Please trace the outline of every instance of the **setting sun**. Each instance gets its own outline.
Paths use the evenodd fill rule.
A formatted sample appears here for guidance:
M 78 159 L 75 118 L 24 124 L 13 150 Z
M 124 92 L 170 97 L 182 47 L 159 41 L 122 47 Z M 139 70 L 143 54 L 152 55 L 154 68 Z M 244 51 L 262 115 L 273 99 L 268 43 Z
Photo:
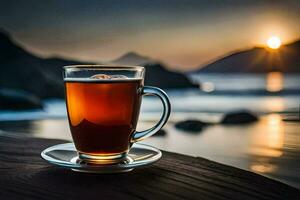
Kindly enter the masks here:
M 267 46 L 272 49 L 278 49 L 281 45 L 281 40 L 280 38 L 276 36 L 273 36 L 269 38 L 267 42 Z

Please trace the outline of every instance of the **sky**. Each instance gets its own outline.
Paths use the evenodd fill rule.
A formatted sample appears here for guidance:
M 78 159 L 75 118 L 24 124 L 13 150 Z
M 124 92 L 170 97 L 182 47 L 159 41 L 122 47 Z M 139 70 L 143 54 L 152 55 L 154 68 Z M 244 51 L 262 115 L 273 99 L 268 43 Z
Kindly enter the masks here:
M 0 27 L 10 33 L 16 41 L 32 52 L 43 57 L 58 56 L 85 61 L 103 62 L 115 59 L 128 52 L 135 52 L 162 61 L 174 69 L 184 71 L 198 68 L 231 52 L 264 45 L 269 37 L 273 35 L 279 36 L 285 44 L 300 38 L 300 0 L 269 0 L 247 0 L 243 1 L 223 0 L 93 0 L 86 1 L 78 0 L 50 0 L 46 1 L 32 0 L 23 1 L 9 0 L 0 0 Z

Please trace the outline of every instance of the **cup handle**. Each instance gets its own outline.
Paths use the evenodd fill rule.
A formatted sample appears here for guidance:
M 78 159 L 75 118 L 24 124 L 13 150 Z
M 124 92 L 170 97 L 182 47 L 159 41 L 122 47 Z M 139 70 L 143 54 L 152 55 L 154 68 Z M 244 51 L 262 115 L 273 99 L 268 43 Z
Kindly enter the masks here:
M 153 127 L 149 129 L 142 131 L 137 131 L 133 134 L 131 139 L 131 143 L 134 143 L 142 140 L 146 138 L 151 136 L 157 132 L 164 126 L 168 119 L 170 115 L 171 107 L 169 99 L 166 93 L 162 90 L 160 88 L 148 86 L 144 86 L 143 88 L 142 95 L 153 95 L 159 97 L 163 105 L 163 112 L 161 117 L 158 123 Z

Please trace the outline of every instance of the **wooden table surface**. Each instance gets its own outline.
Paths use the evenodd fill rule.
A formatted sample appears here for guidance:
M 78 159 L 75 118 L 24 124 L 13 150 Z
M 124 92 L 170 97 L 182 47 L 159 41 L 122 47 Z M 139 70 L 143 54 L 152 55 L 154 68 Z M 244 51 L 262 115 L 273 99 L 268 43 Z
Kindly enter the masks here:
M 236 199 L 240 200 L 255 199 L 300 199 L 300 190 L 294 188 L 287 185 L 251 172 L 246 171 L 214 162 L 206 159 L 193 157 L 167 152 L 163 152 L 163 158 L 153 165 L 143 168 L 134 170 L 128 173 L 104 175 L 98 174 L 88 174 L 75 172 L 49 164 L 40 157 L 40 152 L 44 149 L 55 144 L 64 143 L 64 141 L 58 140 L 42 139 L 0 135 L 0 200 L 13 199 L 87 199 L 183 199 Z

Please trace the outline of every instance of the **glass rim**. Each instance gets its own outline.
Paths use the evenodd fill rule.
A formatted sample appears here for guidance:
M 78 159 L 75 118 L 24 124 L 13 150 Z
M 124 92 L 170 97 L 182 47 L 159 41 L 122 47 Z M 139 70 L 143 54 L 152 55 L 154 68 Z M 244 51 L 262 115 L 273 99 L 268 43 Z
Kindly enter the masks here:
M 112 70 L 142 70 L 146 69 L 142 66 L 134 65 L 127 65 L 109 64 L 84 64 L 80 65 L 69 65 L 63 66 L 64 71 L 65 70 L 70 69 L 95 69 Z

